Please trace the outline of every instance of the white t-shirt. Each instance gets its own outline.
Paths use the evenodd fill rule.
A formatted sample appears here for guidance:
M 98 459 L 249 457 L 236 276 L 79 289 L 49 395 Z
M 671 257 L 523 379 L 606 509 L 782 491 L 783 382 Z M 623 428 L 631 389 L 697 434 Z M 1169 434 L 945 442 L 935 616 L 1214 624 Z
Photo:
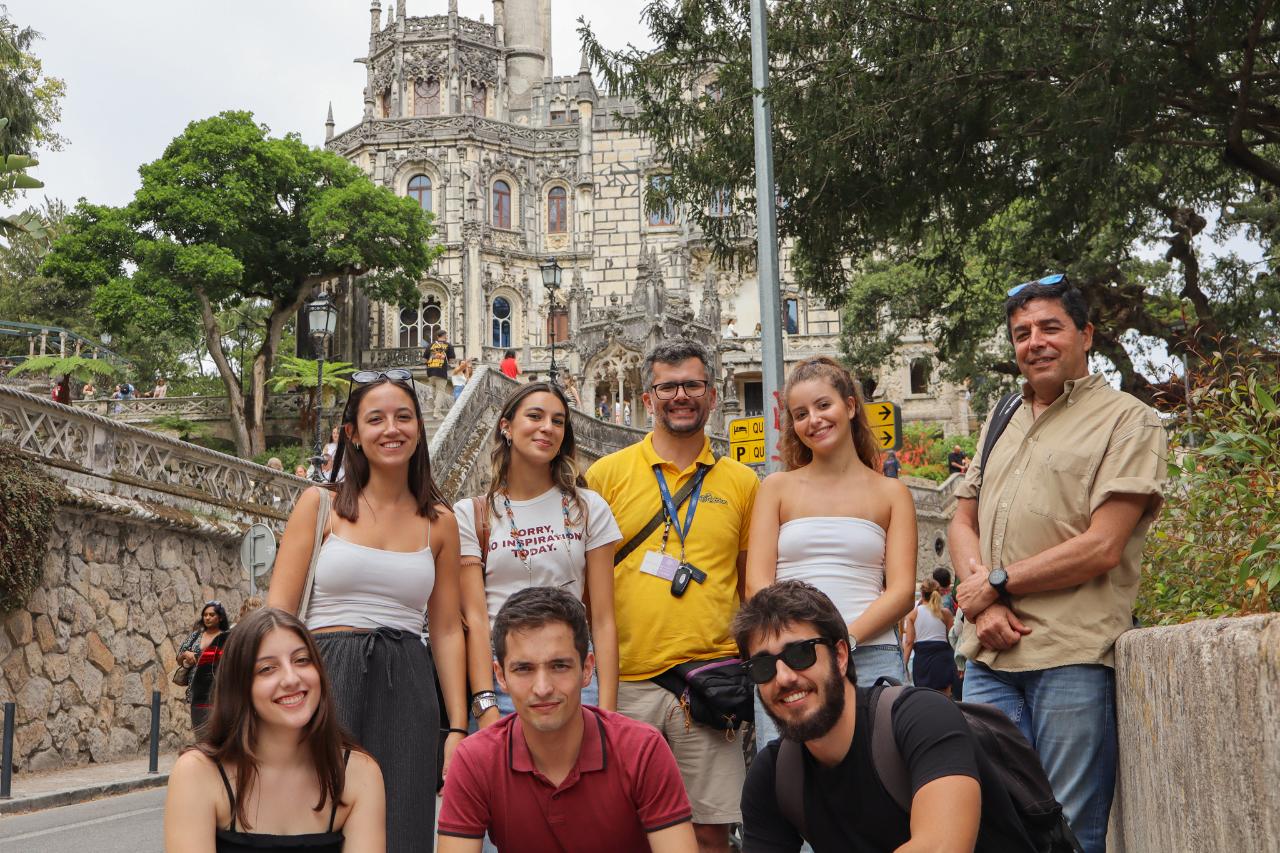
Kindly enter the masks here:
M 586 506 L 586 535 L 583 539 L 583 519 L 578 519 L 578 510 L 570 503 L 570 517 L 577 520 L 570 525 L 567 541 L 560 489 L 554 488 L 535 499 L 511 502 L 512 514 L 519 530 L 521 545 L 529 551 L 529 570 L 520 558 L 502 497 L 497 498 L 497 516 L 490 512 L 489 549 L 485 570 L 486 604 L 491 625 L 503 603 L 516 591 L 532 586 L 551 586 L 563 588 L 582 600 L 584 593 L 587 551 L 619 541 L 623 537 L 608 505 L 597 492 L 582 488 L 577 489 Z M 466 497 L 454 504 L 463 557 L 480 557 L 472 497 Z

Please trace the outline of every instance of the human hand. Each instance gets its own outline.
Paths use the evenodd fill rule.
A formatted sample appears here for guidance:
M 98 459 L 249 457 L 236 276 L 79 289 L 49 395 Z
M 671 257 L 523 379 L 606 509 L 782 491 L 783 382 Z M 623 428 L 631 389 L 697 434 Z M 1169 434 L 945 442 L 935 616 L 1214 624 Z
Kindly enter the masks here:
M 971 557 L 969 564 L 970 574 L 956 588 L 956 600 L 968 619 L 973 620 L 998 600 L 998 594 L 988 581 L 989 569 Z
M 450 731 L 446 739 L 444 751 L 443 764 L 441 774 L 442 778 L 446 778 L 451 761 L 455 750 L 465 736 L 462 732 Z
M 187 651 L 183 652 L 180 660 L 183 666 L 188 668 L 192 666 L 196 663 L 196 659 L 194 653 Z
M 1005 604 L 996 603 L 987 607 L 973 621 L 982 647 L 997 651 L 1007 650 L 1020 641 L 1021 637 L 1032 632 Z

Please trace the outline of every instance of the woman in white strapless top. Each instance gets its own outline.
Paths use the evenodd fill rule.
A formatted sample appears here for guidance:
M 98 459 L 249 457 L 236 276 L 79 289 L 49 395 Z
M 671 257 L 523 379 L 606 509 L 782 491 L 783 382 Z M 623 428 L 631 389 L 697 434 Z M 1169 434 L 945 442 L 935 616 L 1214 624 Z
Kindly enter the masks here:
M 769 476 L 760 487 L 753 513 L 746 573 L 747 596 L 779 580 L 804 580 L 831 598 L 848 625 L 857 684 L 869 687 L 880 675 L 906 681 L 895 626 L 912 609 L 917 547 L 915 508 L 907 486 L 882 474 L 879 450 L 868 426 L 859 392 L 850 373 L 829 357 L 807 358 L 793 369 L 784 388 L 781 446 L 786 470 Z

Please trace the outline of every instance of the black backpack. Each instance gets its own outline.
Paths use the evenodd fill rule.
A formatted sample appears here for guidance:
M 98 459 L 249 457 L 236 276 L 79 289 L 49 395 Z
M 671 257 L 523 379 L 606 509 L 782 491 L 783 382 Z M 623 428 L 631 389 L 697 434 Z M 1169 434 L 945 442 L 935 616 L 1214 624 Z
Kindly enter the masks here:
M 1067 822 L 1037 755 L 1017 728 L 1001 710 L 989 704 L 957 702 L 980 750 L 986 755 L 1008 793 L 1025 831 L 1039 853 L 1083 853 L 1083 849 Z M 870 698 L 872 764 L 883 787 L 901 809 L 910 815 L 912 794 L 907 769 L 893 734 L 892 707 L 905 688 L 889 678 L 877 679 Z M 775 769 L 775 792 L 780 811 L 802 835 L 806 836 L 803 802 L 803 761 L 801 744 L 785 739 L 780 740 Z

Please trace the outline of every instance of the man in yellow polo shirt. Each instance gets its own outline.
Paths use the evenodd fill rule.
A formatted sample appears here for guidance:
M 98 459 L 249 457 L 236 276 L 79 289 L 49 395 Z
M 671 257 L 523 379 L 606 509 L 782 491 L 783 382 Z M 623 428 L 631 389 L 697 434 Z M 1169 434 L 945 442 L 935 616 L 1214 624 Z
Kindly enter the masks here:
M 707 350 L 695 341 L 679 339 L 661 342 L 645 357 L 645 402 L 656 428 L 637 444 L 596 461 L 586 474 L 588 485 L 608 501 L 622 532 L 615 568 L 615 608 L 619 647 L 618 712 L 653 725 L 664 735 L 676 757 L 692 806 L 695 832 L 701 851 L 728 851 L 728 825 L 741 820 L 739 803 L 745 772 L 741 743 L 722 732 L 688 719 L 674 694 L 651 680 L 681 663 L 737 656 L 729 625 L 739 605 L 750 517 L 758 485 L 757 476 L 743 464 L 713 455 L 704 428 L 717 399 Z M 687 499 L 680 493 L 689 486 Z

